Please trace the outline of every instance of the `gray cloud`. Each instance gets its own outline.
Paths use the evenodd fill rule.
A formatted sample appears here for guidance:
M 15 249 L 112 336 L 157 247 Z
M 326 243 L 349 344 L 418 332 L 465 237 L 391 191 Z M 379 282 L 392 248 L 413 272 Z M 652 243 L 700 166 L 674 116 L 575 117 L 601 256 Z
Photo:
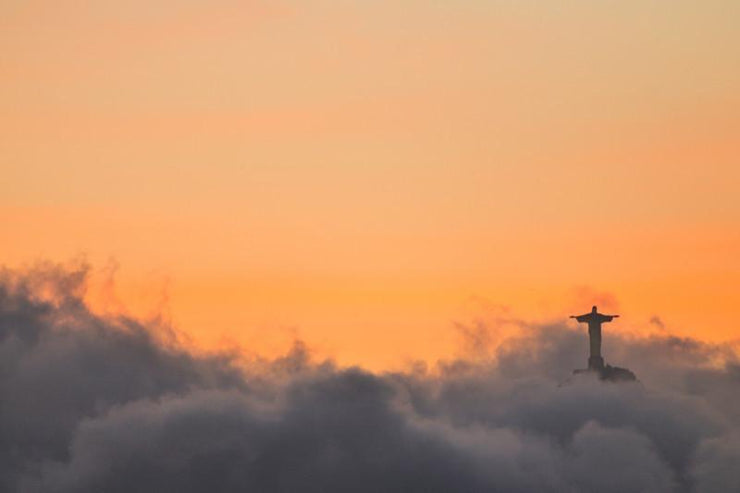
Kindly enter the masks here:
M 446 361 L 430 372 L 419 365 L 415 371 L 375 375 L 358 368 L 338 368 L 329 362 L 313 363 L 300 343 L 286 357 L 242 365 L 230 357 L 201 357 L 185 352 L 160 329 L 125 317 L 111 318 L 92 314 L 82 301 L 86 273 L 47 266 L 22 273 L 3 271 L 0 280 L 0 490 L 21 492 L 240 491 L 278 492 L 375 491 L 575 491 L 731 491 L 739 488 L 734 466 L 740 458 L 740 368 L 733 350 L 688 339 L 665 337 L 632 339 L 610 336 L 607 357 L 636 371 L 641 383 L 604 384 L 586 377 L 573 378 L 569 370 L 584 365 L 584 336 L 560 324 L 524 328 L 524 334 L 497 347 L 477 351 L 475 360 Z M 486 347 L 484 327 L 473 331 L 477 348 Z

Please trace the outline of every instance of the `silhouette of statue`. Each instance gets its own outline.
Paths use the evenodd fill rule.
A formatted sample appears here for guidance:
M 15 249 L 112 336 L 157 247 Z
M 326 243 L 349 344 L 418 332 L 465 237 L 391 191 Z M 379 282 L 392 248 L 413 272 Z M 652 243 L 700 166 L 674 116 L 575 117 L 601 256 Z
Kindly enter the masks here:
M 591 312 L 586 314 L 569 317 L 575 319 L 580 323 L 588 323 L 590 344 L 590 356 L 588 362 L 588 366 L 589 370 L 596 370 L 600 371 L 604 369 L 604 361 L 601 355 L 601 323 L 611 322 L 615 318 L 619 317 L 619 315 L 607 315 L 599 313 L 594 305 Z

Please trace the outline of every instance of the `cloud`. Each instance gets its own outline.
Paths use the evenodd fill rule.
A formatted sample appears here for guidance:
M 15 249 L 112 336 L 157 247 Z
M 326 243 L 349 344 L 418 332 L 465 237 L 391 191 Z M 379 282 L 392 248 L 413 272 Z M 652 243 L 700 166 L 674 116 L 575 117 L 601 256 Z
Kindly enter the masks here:
M 358 368 L 338 368 L 330 362 L 313 362 L 301 343 L 281 359 L 244 363 L 231 356 L 201 356 L 183 350 L 161 330 L 129 318 L 94 315 L 83 303 L 86 267 L 73 270 L 47 265 L 25 272 L 3 271 L 0 280 L 0 490 L 25 492 L 236 491 L 284 492 L 367 491 L 602 491 L 730 491 L 738 488 L 734 465 L 740 456 L 740 370 L 734 352 L 720 346 L 669 337 L 631 339 L 612 336 L 608 355 L 636 370 L 642 383 L 605 384 L 588 378 L 573 378 L 569 370 L 583 365 L 583 335 L 560 324 L 523 327 L 521 334 L 470 359 L 441 362 L 433 372 L 418 366 L 416 371 L 373 374 Z M 470 335 L 486 342 L 482 327 Z
M 665 330 L 666 329 L 665 324 L 661 318 L 659 316 L 655 315 L 650 318 L 649 323 L 655 326 L 659 329 L 661 330 Z
M 695 478 L 698 492 L 707 493 L 719 491 L 740 491 L 740 478 L 737 468 L 740 463 L 740 434 L 736 432 L 707 440 L 701 444 L 697 453 L 697 457 L 692 469 L 692 473 Z
M 571 309 L 575 311 L 582 310 L 584 306 L 589 306 L 596 305 L 606 313 L 619 310 L 619 304 L 615 295 L 609 292 L 598 290 L 589 286 L 579 286 L 573 290 L 572 295 Z

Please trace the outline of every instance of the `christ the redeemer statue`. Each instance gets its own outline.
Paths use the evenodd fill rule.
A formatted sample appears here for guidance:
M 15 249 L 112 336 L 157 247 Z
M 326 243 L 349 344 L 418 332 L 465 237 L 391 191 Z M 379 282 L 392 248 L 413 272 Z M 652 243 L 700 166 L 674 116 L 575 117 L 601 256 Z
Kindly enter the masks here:
M 619 317 L 619 315 L 605 315 L 597 312 L 597 306 L 593 306 L 590 313 L 577 316 L 572 316 L 569 318 L 574 318 L 580 323 L 588 323 L 590 344 L 590 356 L 588 362 L 588 366 L 589 370 L 595 370 L 600 371 L 604 369 L 604 361 L 601 355 L 601 324 L 612 321 L 612 319 Z

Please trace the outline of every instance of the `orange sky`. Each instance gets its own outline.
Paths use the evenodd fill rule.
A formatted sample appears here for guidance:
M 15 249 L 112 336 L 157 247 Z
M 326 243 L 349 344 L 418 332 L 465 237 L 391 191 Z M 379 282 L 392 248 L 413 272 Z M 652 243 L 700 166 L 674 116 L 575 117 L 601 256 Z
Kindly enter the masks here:
M 503 305 L 515 316 L 544 321 L 587 310 L 595 299 L 624 316 L 610 330 L 643 332 L 660 329 L 648 320 L 657 315 L 671 332 L 713 340 L 738 338 L 740 265 L 740 4 L 733 0 L 685 1 L 529 2 L 467 0 L 445 4 L 415 1 L 198 1 L 62 2 L 13 0 L 0 6 L 0 259 L 9 266 L 44 258 L 64 260 L 85 252 L 102 280 L 112 257 L 118 265 L 116 301 L 97 292 L 95 302 L 111 310 L 123 304 L 142 315 L 166 306 L 175 323 L 205 347 L 235 342 L 255 351 L 280 351 L 296 336 L 341 362 L 388 368 L 412 358 L 448 357 L 461 349 L 454 323 L 493 319 Z

